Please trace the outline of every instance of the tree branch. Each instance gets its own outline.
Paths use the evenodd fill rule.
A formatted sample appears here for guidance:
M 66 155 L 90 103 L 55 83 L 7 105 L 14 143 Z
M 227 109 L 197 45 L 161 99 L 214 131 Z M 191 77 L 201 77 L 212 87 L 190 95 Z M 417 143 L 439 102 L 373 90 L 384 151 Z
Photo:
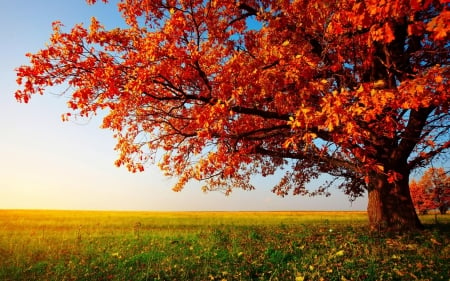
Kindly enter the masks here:
M 251 16 L 256 16 L 257 14 L 257 10 L 253 8 L 246 4 L 240 4 L 238 7 L 239 9 L 244 10 L 247 12 L 229 22 L 227 26 L 227 28 L 236 22 L 244 19 Z
M 282 114 L 275 112 L 262 110 L 255 108 L 249 108 L 238 106 L 233 106 L 235 107 L 231 107 L 231 110 L 236 113 L 252 115 L 259 116 L 268 119 L 274 119 L 286 121 L 289 121 L 290 114 Z
M 422 153 L 417 157 L 413 160 L 408 163 L 408 168 L 411 170 L 419 167 L 422 166 L 425 161 L 432 158 L 437 155 L 441 153 L 445 150 L 450 148 L 450 141 L 448 141 L 438 148 L 434 150 L 427 153 Z
M 422 108 L 418 110 L 412 110 L 410 113 L 409 121 L 406 128 L 404 133 L 401 137 L 402 139 L 398 147 L 394 152 L 396 159 L 405 161 L 411 153 L 419 141 L 424 127 L 425 127 L 427 119 L 429 115 L 436 108 L 432 107 Z

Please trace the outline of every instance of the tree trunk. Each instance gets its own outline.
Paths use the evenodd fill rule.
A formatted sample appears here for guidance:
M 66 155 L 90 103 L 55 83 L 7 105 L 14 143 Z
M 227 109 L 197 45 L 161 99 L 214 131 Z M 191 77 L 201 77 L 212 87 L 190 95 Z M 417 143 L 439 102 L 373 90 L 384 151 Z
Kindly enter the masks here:
M 370 227 L 372 231 L 406 231 L 422 229 L 423 227 L 416 213 L 410 193 L 409 188 L 409 176 L 405 175 L 402 179 L 394 183 L 389 183 L 386 175 L 381 175 L 377 174 L 372 176 L 370 179 L 368 199 L 368 214 Z

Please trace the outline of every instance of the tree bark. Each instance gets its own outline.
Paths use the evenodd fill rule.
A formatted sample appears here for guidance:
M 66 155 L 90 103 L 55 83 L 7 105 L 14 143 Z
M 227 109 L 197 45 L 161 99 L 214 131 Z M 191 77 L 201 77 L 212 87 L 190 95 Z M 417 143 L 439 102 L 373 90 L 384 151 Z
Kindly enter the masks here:
M 410 193 L 409 188 L 409 175 L 403 175 L 403 178 L 393 183 L 389 183 L 386 175 L 378 175 L 371 175 L 368 193 L 368 214 L 370 227 L 372 231 L 407 231 L 424 229 L 416 213 Z

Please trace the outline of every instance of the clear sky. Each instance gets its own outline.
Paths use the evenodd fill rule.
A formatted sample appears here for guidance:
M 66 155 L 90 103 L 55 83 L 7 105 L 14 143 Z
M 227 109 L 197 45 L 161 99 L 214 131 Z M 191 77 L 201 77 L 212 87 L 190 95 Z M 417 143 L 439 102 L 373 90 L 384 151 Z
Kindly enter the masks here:
M 113 149 L 115 142 L 110 131 L 100 129 L 100 118 L 67 122 L 62 122 L 60 116 L 67 111 L 65 98 L 58 95 L 57 89 L 50 90 L 43 96 L 35 96 L 28 105 L 15 102 L 14 95 L 16 88 L 14 68 L 28 63 L 24 53 L 35 52 L 44 47 L 51 33 L 51 23 L 59 19 L 68 29 L 76 23 L 88 23 L 93 15 L 109 28 L 121 25 L 122 21 L 115 5 L 99 3 L 91 7 L 82 0 L 42 0 L 38 1 L 22 0 L 0 0 L 0 35 L 2 39 L 0 57 L 0 209 L 18 208 L 23 209 L 80 209 L 103 210 L 366 210 L 367 198 L 359 199 L 351 205 L 347 198 L 339 191 L 333 192 L 333 196 L 312 198 L 295 196 L 280 198 L 270 192 L 271 187 L 277 182 L 277 178 L 255 178 L 256 191 L 236 191 L 227 197 L 218 192 L 204 194 L 200 189 L 201 184 L 192 181 L 183 192 L 176 193 L 170 189 L 175 180 L 163 176 L 156 166 L 147 166 L 144 173 L 131 174 L 124 168 L 118 168 L 113 165 L 117 155 Z

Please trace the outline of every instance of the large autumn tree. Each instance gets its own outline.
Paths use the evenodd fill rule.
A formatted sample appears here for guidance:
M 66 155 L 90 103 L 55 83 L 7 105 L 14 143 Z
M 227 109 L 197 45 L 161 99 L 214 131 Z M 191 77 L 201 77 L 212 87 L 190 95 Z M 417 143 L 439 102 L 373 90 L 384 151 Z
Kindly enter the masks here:
M 106 110 L 102 128 L 114 130 L 120 157 L 116 163 L 134 171 L 143 170 L 146 162 L 155 160 L 166 174 L 179 178 L 173 190 L 180 191 L 190 179 L 205 181 L 205 190 L 221 189 L 228 193 L 234 188 L 253 189 L 250 180 L 253 174 L 272 175 L 281 168 L 286 173 L 272 191 L 281 196 L 290 193 L 304 195 L 325 194 L 333 183 L 351 197 L 357 197 L 368 191 L 368 211 L 371 227 L 375 229 L 415 229 L 421 227 L 412 202 L 408 185 L 410 172 L 417 167 L 425 165 L 435 157 L 447 153 L 449 146 L 449 53 L 450 9 L 448 0 L 372 0 L 368 1 L 346 0 L 333 1 L 279 0 L 121 0 L 118 6 L 128 27 L 106 30 L 94 17 L 88 27 L 77 25 L 67 32 L 60 22 L 54 22 L 54 31 L 46 48 L 34 54 L 28 54 L 31 64 L 17 69 L 19 89 L 15 98 L 26 103 L 34 93 L 42 94 L 47 86 L 66 84 L 71 112 L 63 115 L 63 120 L 73 115 L 89 116 L 100 110 Z M 325 172 L 338 180 L 309 191 L 304 185 Z

